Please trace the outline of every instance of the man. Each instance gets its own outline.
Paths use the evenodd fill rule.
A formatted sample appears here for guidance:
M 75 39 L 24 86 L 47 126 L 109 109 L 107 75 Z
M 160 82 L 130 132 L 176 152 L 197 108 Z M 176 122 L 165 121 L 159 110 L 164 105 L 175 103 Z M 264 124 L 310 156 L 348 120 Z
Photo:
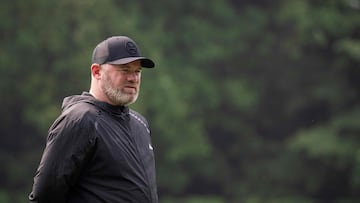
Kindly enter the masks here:
M 45 149 L 34 179 L 33 189 L 29 197 L 30 201 L 42 203 L 58 203 L 62 202 L 91 203 L 103 202 L 110 203 L 158 203 L 155 174 L 154 154 L 150 139 L 150 132 L 147 121 L 138 113 L 130 109 L 128 105 L 136 101 L 139 92 L 142 67 L 153 68 L 155 64 L 152 60 L 141 56 L 136 43 L 131 39 L 125 36 L 118 36 L 108 38 L 97 45 L 93 52 L 91 70 L 91 83 L 90 92 L 68 97 L 63 100 L 62 112 L 50 128 Z

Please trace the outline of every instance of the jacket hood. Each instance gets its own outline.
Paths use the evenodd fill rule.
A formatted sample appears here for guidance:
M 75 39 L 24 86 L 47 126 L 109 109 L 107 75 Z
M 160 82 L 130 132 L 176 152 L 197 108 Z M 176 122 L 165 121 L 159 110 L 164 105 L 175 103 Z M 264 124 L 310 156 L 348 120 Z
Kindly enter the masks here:
M 62 105 L 62 111 L 64 111 L 76 104 L 79 103 L 87 103 L 95 106 L 115 116 L 124 118 L 123 117 L 129 114 L 129 108 L 126 106 L 114 106 L 105 102 L 100 101 L 98 100 L 89 93 L 88 92 L 84 92 L 80 95 L 75 95 L 64 98 Z

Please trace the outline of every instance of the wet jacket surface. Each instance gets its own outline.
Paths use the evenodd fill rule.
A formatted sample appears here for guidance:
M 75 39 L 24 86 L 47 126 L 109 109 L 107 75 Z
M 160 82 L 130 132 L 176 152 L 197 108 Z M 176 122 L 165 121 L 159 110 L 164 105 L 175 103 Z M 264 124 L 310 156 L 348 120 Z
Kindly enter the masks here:
M 106 203 L 157 203 L 158 201 L 155 177 L 155 170 L 154 155 L 147 121 L 138 113 L 126 107 L 117 107 L 98 101 L 87 92 L 80 95 L 64 98 L 61 115 L 55 121 L 51 127 L 47 139 L 46 146 L 34 179 L 33 189 L 29 197 L 31 202 L 48 203 L 95 203 L 99 202 Z

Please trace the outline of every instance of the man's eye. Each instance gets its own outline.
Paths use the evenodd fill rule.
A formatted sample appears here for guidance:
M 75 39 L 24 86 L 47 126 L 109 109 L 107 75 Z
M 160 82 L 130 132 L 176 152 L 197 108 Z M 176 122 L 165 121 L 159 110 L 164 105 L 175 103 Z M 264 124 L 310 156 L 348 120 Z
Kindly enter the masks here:
M 137 70 L 132 70 L 127 68 L 123 68 L 118 70 L 125 73 L 131 73 L 129 72 L 137 73 L 141 73 L 142 70 L 141 69 Z

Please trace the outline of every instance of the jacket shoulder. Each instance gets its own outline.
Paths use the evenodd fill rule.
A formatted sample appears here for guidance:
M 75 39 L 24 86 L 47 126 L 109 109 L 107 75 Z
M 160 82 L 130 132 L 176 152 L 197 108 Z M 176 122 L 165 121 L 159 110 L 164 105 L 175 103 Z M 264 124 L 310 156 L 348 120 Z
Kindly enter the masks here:
M 144 116 L 143 116 L 139 113 L 131 109 L 130 109 L 129 113 L 131 118 L 132 119 L 136 122 L 145 127 L 148 133 L 150 133 L 150 130 L 149 125 L 147 121 Z
M 68 108 L 64 109 L 58 117 L 50 128 L 50 130 L 52 130 L 57 127 L 62 123 L 62 126 L 66 126 L 70 127 L 73 126 L 84 127 L 94 122 L 95 122 L 97 116 L 99 111 L 95 106 L 89 103 L 83 102 L 79 102 L 72 105 Z

